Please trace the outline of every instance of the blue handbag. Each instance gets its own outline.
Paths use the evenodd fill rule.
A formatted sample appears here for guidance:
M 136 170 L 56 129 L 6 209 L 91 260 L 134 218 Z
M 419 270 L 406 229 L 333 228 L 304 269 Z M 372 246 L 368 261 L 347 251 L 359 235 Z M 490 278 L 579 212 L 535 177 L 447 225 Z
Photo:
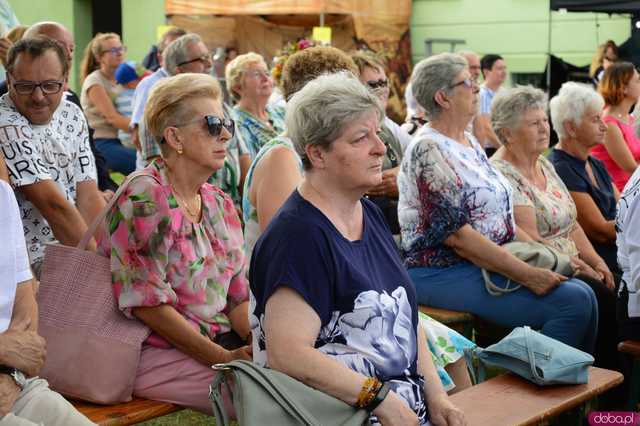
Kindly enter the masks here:
M 478 360 L 478 381 L 483 381 L 485 376 L 484 365 L 500 367 L 508 370 L 540 386 L 558 384 L 584 384 L 588 382 L 588 367 L 593 364 L 594 359 L 591 355 L 530 329 L 528 326 L 514 328 L 512 332 L 500 341 L 484 349 L 480 348 L 466 349 L 465 354 L 472 376 L 476 376 L 472 367 L 474 358 Z

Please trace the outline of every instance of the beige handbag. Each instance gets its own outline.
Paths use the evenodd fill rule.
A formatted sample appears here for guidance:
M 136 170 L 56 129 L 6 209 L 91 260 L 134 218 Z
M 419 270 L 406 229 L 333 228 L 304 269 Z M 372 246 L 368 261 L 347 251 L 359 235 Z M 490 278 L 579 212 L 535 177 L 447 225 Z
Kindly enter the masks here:
M 569 256 L 541 243 L 532 241 L 528 242 L 512 241 L 501 246 L 514 256 L 532 266 L 550 270 L 566 276 L 573 276 L 574 272 Z M 498 296 L 518 290 L 522 286 L 518 285 L 511 287 L 511 280 L 509 279 L 505 287 L 499 287 L 491 281 L 490 272 L 483 268 L 482 273 L 485 283 L 485 287 L 488 293 L 494 296 Z
M 113 293 L 110 263 L 110 258 L 85 250 L 89 240 L 123 191 L 135 177 L 148 174 L 139 172 L 130 175 L 87 231 L 77 248 L 56 244 L 46 246 L 39 290 L 37 297 L 39 308 L 39 334 L 47 341 L 47 357 L 39 376 L 47 379 L 53 389 L 67 396 L 101 404 L 112 404 L 131 400 L 142 343 L 149 335 L 150 329 L 140 321 L 128 319 L 120 311 Z

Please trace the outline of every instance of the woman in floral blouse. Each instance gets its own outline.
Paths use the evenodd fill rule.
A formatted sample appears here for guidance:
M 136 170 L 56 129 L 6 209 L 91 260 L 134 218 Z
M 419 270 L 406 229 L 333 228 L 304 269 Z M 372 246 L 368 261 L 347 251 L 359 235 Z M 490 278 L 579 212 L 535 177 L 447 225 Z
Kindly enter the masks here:
M 593 351 L 597 324 L 597 303 L 592 290 L 581 281 L 567 278 L 549 270 L 533 267 L 511 255 L 500 246 L 515 239 L 531 240 L 516 228 L 513 216 L 512 190 L 509 183 L 489 162 L 482 148 L 474 137 L 464 130 L 477 111 L 478 87 L 470 75 L 466 60 L 456 54 L 440 54 L 422 61 L 414 70 L 411 83 L 416 100 L 426 112 L 429 123 L 418 131 L 405 155 L 399 175 L 399 218 L 402 235 L 402 250 L 409 273 L 417 289 L 419 303 L 440 308 L 471 312 L 492 322 L 508 327 L 529 325 L 556 339 L 586 351 Z M 491 280 L 497 285 L 506 285 L 508 278 L 522 285 L 518 290 L 499 297 L 492 296 L 486 291 L 481 268 L 494 272 Z
M 251 52 L 246 54 L 239 55 L 226 66 L 225 73 L 227 84 L 231 94 L 237 103 L 233 110 L 233 117 L 246 144 L 252 161 L 262 146 L 279 135 L 284 131 L 284 111 L 282 107 L 267 105 L 273 90 L 273 81 L 263 57 L 258 54 Z
M 251 359 L 251 348 L 244 343 L 249 335 L 248 312 L 248 296 L 241 224 L 231 199 L 220 190 L 206 182 L 213 172 L 223 165 L 226 153 L 225 145 L 234 133 L 233 121 L 224 119 L 219 85 L 212 77 L 200 74 L 182 74 L 162 81 L 152 91 L 145 112 L 147 127 L 160 144 L 163 156 L 144 169 L 145 176 L 135 177 L 106 219 L 108 236 L 101 244 L 102 253 L 110 254 L 113 286 L 120 308 L 127 316 L 140 319 L 153 331 L 143 346 L 134 389 L 134 395 L 150 399 L 172 402 L 208 413 L 212 410 L 207 397 L 214 371 L 209 366 L 235 359 Z
M 592 288 L 598 301 L 599 320 L 598 324 L 600 331 L 596 344 L 596 364 L 606 368 L 616 368 L 616 335 L 610 331 L 616 329 L 615 301 L 613 276 L 605 262 L 594 249 L 577 220 L 576 206 L 569 192 L 550 162 L 542 153 L 548 149 L 550 130 L 545 110 L 546 104 L 545 95 L 541 90 L 528 86 L 503 91 L 494 99 L 492 109 L 492 126 L 503 145 L 490 160 L 509 181 L 513 190 L 514 217 L 517 226 L 531 238 L 546 244 L 560 252 L 572 257 L 577 276 Z

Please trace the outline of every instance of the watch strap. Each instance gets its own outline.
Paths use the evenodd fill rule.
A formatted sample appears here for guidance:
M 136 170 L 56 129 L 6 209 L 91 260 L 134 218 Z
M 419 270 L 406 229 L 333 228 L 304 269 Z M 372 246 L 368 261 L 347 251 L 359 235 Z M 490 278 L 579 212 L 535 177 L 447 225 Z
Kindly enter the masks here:
M 0 374 L 3 374 L 12 375 L 16 369 L 14 367 L 10 367 L 6 365 L 1 365 L 0 363 Z
M 387 383 L 383 383 L 383 384 L 379 389 L 373 399 L 363 408 L 367 411 L 371 413 L 381 404 L 388 394 L 391 389 Z

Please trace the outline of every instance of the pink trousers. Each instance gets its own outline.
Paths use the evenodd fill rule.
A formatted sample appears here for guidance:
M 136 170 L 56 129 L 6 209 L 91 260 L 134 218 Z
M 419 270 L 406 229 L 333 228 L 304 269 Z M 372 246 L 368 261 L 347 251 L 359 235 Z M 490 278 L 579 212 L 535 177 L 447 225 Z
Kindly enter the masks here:
M 163 349 L 144 345 L 141 352 L 141 356 L 134 388 L 134 395 L 142 398 L 173 403 L 181 406 L 190 408 L 209 415 L 213 414 L 212 405 L 208 398 L 210 385 L 216 372 L 211 368 L 193 359 L 176 349 Z

